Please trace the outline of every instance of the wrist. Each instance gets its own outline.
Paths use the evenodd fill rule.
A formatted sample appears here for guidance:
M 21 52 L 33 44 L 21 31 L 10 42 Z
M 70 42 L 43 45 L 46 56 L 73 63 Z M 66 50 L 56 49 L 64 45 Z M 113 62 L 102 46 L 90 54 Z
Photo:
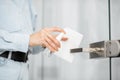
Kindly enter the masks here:
M 45 47 L 46 46 L 42 44 L 40 40 L 38 35 L 34 34 L 31 34 L 30 36 L 29 45 L 30 47 L 39 46 Z
M 31 47 L 35 46 L 33 44 L 32 35 L 30 35 L 29 46 Z

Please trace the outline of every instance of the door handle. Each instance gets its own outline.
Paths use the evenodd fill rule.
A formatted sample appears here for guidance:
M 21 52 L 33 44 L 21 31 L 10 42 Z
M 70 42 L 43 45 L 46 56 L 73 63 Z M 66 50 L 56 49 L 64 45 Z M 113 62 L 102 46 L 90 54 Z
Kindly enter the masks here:
M 73 54 L 74 53 L 78 53 L 85 52 L 90 53 L 90 58 L 102 58 L 115 57 L 119 57 L 120 55 L 120 40 L 112 40 L 110 41 L 105 41 L 97 42 L 89 44 L 89 48 L 78 48 L 72 49 L 69 51 Z

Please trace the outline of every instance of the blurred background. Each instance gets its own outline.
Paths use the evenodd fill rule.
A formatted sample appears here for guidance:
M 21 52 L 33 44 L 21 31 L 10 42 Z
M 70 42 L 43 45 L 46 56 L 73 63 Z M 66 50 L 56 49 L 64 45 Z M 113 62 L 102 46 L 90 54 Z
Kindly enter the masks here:
M 59 26 L 63 28 L 65 27 L 69 27 L 83 34 L 84 38 L 80 46 L 81 47 L 88 47 L 90 43 L 106 40 L 110 40 L 109 39 L 111 36 L 112 40 L 119 39 L 120 39 L 120 1 L 118 0 L 111 0 L 111 30 L 110 32 L 109 25 L 109 20 L 108 1 L 110 0 L 33 0 L 33 2 L 35 6 L 38 17 L 36 28 L 36 30 L 39 30 L 44 27 Z M 75 54 L 75 59 L 73 63 L 72 64 L 54 56 L 49 57 L 41 53 L 37 55 L 30 55 L 30 80 L 120 80 L 120 59 L 118 58 L 112 58 L 112 59 L 111 63 L 109 58 L 101 59 L 90 59 L 88 53 L 85 53 Z M 112 64 L 111 69 L 112 72 L 110 72 L 110 63 Z

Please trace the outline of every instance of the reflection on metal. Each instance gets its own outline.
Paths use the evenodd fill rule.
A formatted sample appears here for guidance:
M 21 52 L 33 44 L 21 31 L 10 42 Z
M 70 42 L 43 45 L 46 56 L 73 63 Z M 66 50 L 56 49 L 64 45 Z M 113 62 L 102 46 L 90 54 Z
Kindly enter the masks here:
M 103 41 L 90 44 L 90 47 L 88 48 L 81 48 L 71 49 L 71 53 L 84 52 L 89 52 L 90 54 L 90 58 L 101 58 L 114 57 L 118 57 L 120 52 L 120 44 L 119 40 L 114 40 L 110 41 Z
M 71 51 L 71 53 L 84 52 L 89 52 L 93 53 L 93 52 L 97 53 L 105 51 L 104 50 L 104 48 L 100 48 L 96 47 L 97 48 L 81 48 L 71 49 L 70 53 Z

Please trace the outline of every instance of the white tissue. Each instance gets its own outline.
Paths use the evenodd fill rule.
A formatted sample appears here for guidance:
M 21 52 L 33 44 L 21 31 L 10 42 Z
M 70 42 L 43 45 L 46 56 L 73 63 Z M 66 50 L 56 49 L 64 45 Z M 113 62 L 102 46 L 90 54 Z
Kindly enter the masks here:
M 61 33 L 61 35 L 60 33 L 56 39 L 58 39 L 60 42 L 61 44 L 61 48 L 57 51 L 59 52 L 52 53 L 55 55 L 65 60 L 66 61 L 70 62 L 71 63 L 72 63 L 74 59 L 74 55 L 70 53 L 70 49 L 77 48 L 78 48 L 80 44 L 83 37 L 83 35 L 69 28 L 64 28 L 64 29 L 66 32 L 66 34 Z M 64 42 L 65 41 L 60 41 L 61 40 L 62 36 L 66 36 L 68 39 L 68 40 Z

